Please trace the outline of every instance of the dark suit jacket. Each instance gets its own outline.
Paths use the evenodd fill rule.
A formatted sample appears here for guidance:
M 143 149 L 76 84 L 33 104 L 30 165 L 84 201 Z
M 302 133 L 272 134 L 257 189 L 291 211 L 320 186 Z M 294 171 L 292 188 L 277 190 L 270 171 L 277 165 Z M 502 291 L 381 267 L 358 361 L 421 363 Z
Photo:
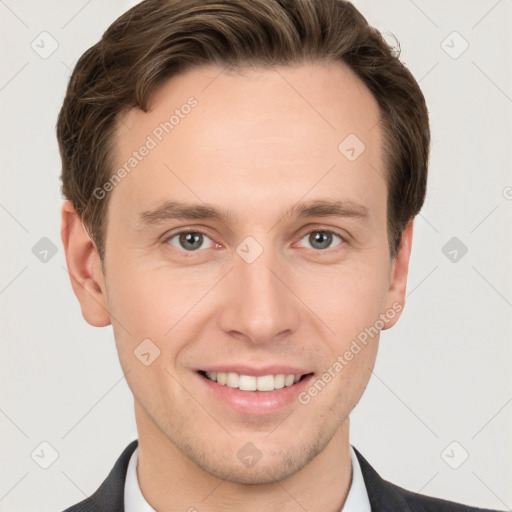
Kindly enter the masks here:
M 360 464 L 371 506 L 371 512 L 494 512 L 487 509 L 476 508 L 411 492 L 382 479 L 361 454 L 354 448 Z M 138 440 L 134 440 L 127 446 L 102 484 L 90 497 L 67 509 L 63 512 L 124 512 L 124 488 L 127 469 L 130 457 L 138 444 Z

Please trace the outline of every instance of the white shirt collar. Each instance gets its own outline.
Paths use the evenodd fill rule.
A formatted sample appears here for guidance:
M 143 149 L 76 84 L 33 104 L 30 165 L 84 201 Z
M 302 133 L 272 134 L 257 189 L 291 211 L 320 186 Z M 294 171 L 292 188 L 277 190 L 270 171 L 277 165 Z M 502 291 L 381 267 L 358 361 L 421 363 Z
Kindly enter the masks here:
M 156 512 L 156 510 L 151 507 L 144 497 L 139 486 L 136 469 L 137 468 L 138 454 L 138 445 L 130 457 L 125 481 L 124 500 L 124 504 L 125 512 Z
M 350 448 L 350 454 L 352 465 L 352 476 L 350 488 L 345 502 L 340 512 L 371 512 L 369 500 L 359 462 L 351 445 Z M 138 458 L 138 445 L 130 458 L 125 483 L 124 502 L 125 512 L 157 512 L 149 504 L 144 497 L 139 487 L 136 470 Z
M 351 484 L 347 498 L 340 512 L 371 512 L 371 508 L 367 491 L 358 458 L 352 446 L 350 444 L 350 453 L 352 465 L 352 477 Z

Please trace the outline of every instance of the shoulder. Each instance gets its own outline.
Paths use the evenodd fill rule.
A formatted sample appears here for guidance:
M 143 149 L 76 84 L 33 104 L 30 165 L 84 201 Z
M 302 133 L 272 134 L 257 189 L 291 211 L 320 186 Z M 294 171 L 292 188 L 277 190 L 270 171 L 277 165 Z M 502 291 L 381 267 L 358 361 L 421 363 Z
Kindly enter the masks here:
M 411 512 L 494 512 L 498 512 L 488 509 L 477 508 L 466 504 L 458 503 L 413 492 L 398 486 L 390 482 L 384 481 L 386 485 L 396 493 L 400 495 L 407 504 Z
M 114 466 L 104 481 L 90 497 L 64 510 L 64 512 L 96 512 L 101 511 L 124 512 L 124 489 L 127 469 L 130 458 L 138 444 L 138 440 L 134 440 L 127 446 L 117 460 Z
M 372 511 L 373 512 L 499 512 L 488 509 L 483 509 L 470 506 L 470 505 L 458 503 L 417 493 L 410 491 L 383 479 L 355 447 L 352 446 L 357 456 L 361 469 Z

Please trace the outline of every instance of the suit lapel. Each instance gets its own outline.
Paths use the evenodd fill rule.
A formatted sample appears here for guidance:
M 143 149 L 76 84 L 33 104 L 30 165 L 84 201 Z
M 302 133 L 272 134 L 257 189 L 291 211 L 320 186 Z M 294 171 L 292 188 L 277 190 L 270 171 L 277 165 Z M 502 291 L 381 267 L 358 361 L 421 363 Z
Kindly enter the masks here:
M 118 459 L 105 480 L 90 498 L 84 502 L 83 508 L 77 508 L 75 512 L 125 512 L 124 505 L 124 489 L 128 464 L 131 456 L 138 444 L 138 440 L 134 440 L 127 446 Z
M 395 486 L 381 478 L 379 475 L 355 447 L 352 446 L 360 464 L 371 507 L 372 512 L 409 512 L 410 508 L 400 494 L 395 490 Z

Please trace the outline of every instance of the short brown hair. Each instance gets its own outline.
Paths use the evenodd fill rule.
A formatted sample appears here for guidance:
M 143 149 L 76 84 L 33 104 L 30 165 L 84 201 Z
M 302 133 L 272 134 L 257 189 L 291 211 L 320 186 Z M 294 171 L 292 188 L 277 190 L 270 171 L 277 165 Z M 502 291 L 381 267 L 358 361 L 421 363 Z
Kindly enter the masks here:
M 92 192 L 107 181 L 113 172 L 113 137 L 119 117 L 132 107 L 147 111 L 151 93 L 164 80 L 189 68 L 203 64 L 217 64 L 235 69 L 250 65 L 264 66 L 298 64 L 306 60 L 340 62 L 351 68 L 368 88 L 377 101 L 384 135 L 384 148 L 388 194 L 387 219 L 390 254 L 396 256 L 405 225 L 420 211 L 425 198 L 430 139 L 428 113 L 423 94 L 411 73 L 399 60 L 399 49 L 388 45 L 379 31 L 369 25 L 361 13 L 346 0 L 145 0 L 122 15 L 105 32 L 100 41 L 85 52 L 75 66 L 57 122 L 57 135 L 62 161 L 62 194 L 70 200 L 93 238 L 102 262 L 104 257 L 108 198 L 98 200 Z

